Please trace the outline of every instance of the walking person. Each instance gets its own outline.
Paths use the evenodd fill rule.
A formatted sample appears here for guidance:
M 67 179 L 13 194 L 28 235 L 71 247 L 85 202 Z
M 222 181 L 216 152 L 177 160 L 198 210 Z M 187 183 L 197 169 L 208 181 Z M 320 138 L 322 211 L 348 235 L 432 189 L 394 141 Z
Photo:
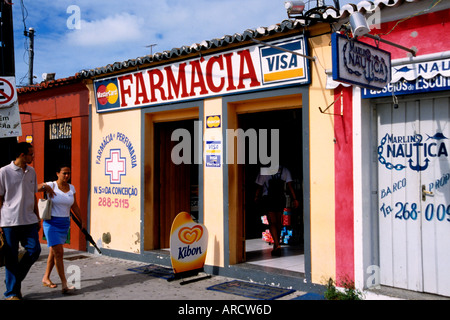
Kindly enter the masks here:
M 255 201 L 258 202 L 261 196 L 262 199 L 261 205 L 267 212 L 270 232 L 274 241 L 272 253 L 273 256 L 281 256 L 280 236 L 282 223 L 282 214 L 286 204 L 286 198 L 285 189 L 288 189 L 292 197 L 294 209 L 299 206 L 292 184 L 292 179 L 290 171 L 286 168 L 280 165 L 276 174 L 270 174 L 267 172 L 267 168 L 261 168 L 261 172 L 256 179 L 257 188 L 255 197 Z
M 70 224 L 70 211 L 82 222 L 79 207 L 76 200 L 76 192 L 74 186 L 69 183 L 71 176 L 71 168 L 65 164 L 57 168 L 57 180 L 53 182 L 47 182 L 39 185 L 39 191 L 46 192 L 48 196 L 52 199 L 51 219 L 43 221 L 43 225 L 44 233 L 46 237 L 48 246 L 50 247 L 46 270 L 42 280 L 43 285 L 50 288 L 55 288 L 58 286 L 50 280 L 50 274 L 55 266 L 61 280 L 62 290 L 62 294 L 70 294 L 74 292 L 75 287 L 69 287 L 65 275 L 63 259 L 64 250 L 63 246 L 66 241 Z
M 0 231 L 4 234 L 6 242 L 5 265 L 5 278 L 6 290 L 4 295 L 7 300 L 22 300 L 21 285 L 32 265 L 36 262 L 39 257 L 41 250 L 38 233 L 40 226 L 40 220 L 38 211 L 36 193 L 38 189 L 35 169 L 28 165 L 33 162 L 34 154 L 34 149 L 31 144 L 23 142 L 17 144 L 15 152 L 15 160 L 8 165 L 0 168 Z M 26 251 L 19 262 L 18 254 L 19 247 L 19 242 Z

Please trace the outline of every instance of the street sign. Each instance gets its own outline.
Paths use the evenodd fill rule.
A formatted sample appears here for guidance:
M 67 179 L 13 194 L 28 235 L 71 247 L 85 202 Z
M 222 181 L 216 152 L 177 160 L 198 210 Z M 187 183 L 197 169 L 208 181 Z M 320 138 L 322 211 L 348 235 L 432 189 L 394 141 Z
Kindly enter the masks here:
M 17 93 L 15 85 L 15 77 L 0 76 L 0 138 L 17 137 L 22 135 L 21 123 L 20 118 L 20 113 L 18 103 Z
M 13 77 L 0 77 L 0 108 L 4 108 L 11 107 L 17 100 L 17 95 L 15 85 L 15 78 Z

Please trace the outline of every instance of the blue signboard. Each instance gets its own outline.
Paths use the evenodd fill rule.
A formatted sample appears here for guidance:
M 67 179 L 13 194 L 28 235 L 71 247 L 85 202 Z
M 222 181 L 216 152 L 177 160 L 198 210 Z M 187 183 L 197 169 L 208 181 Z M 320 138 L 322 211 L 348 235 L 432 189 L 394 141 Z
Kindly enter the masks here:
M 376 90 L 362 89 L 362 98 L 371 98 L 391 96 L 392 94 L 399 95 L 423 93 L 450 90 L 450 59 L 443 59 L 445 60 L 423 62 L 419 63 L 400 65 L 392 68 L 393 80 L 381 90 Z
M 350 39 L 343 35 L 333 32 L 332 37 L 333 80 L 347 83 L 366 88 L 382 90 L 391 80 L 391 53 L 353 39 Z

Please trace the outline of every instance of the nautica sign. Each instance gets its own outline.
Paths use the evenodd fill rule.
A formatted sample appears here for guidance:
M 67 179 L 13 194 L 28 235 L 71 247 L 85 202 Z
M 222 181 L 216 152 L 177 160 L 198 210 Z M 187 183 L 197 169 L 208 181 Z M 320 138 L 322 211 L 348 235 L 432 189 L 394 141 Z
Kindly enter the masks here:
M 361 87 L 373 89 L 380 89 L 385 87 L 391 80 L 391 57 L 389 52 L 380 49 L 358 41 L 353 39 L 349 39 L 341 34 L 334 33 L 332 36 L 333 60 L 333 80 L 344 82 L 357 85 Z
M 392 66 L 392 78 L 391 82 L 381 90 L 370 90 L 366 89 L 362 90 L 362 98 L 370 98 L 386 96 L 390 96 L 394 93 L 397 95 L 411 94 L 450 90 L 450 58 L 439 60 L 435 60 L 398 65 Z
M 403 136 L 399 136 L 388 133 L 381 139 L 381 143 L 378 147 L 378 159 L 380 163 L 390 170 L 395 170 L 400 171 L 407 168 L 418 172 L 428 170 L 430 162 L 434 159 L 444 159 L 449 157 L 448 138 L 442 132 L 438 131 L 436 133 L 426 134 L 426 137 L 421 134 Z

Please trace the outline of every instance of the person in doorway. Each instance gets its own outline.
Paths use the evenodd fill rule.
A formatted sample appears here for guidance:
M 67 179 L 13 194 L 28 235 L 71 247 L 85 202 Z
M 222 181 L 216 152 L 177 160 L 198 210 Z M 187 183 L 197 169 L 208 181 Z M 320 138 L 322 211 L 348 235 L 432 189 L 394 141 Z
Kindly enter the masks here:
M 80 221 L 82 221 L 79 207 L 76 200 L 76 192 L 74 186 L 69 183 L 71 172 L 70 166 L 63 165 L 57 168 L 57 180 L 53 182 L 42 183 L 38 186 L 39 190 L 46 193 L 52 200 L 51 219 L 43 221 L 43 225 L 44 233 L 46 237 L 48 246 L 50 247 L 46 270 L 42 280 L 43 286 L 53 288 L 58 287 L 50 279 L 50 274 L 55 266 L 61 280 L 62 290 L 62 294 L 70 294 L 74 292 L 75 288 L 69 286 L 65 274 L 63 259 L 64 250 L 63 246 L 66 241 L 70 224 L 70 212 L 72 211 Z
M 280 239 L 280 235 L 282 223 L 282 214 L 286 204 L 286 192 L 285 194 L 286 185 L 292 197 L 294 208 L 298 208 L 299 204 L 292 185 L 292 179 L 290 171 L 286 168 L 280 165 L 276 174 L 272 174 L 265 168 L 261 168 L 261 171 L 256 180 L 257 188 L 255 198 L 256 203 L 261 199 L 261 205 L 266 210 L 269 224 L 269 229 L 274 242 L 273 245 L 272 255 L 277 256 L 281 255 Z
M 32 265 L 36 262 L 40 255 L 41 249 L 38 232 L 40 228 L 40 220 L 38 211 L 36 193 L 38 189 L 35 169 L 28 165 L 32 163 L 34 156 L 34 149 L 32 145 L 25 142 L 17 144 L 15 152 L 15 160 L 0 169 L 0 232 L 4 234 L 6 242 L 5 265 L 5 278 L 6 290 L 4 295 L 7 300 L 22 300 L 21 285 Z M 20 260 L 18 256 L 19 246 L 19 242 L 26 251 Z

